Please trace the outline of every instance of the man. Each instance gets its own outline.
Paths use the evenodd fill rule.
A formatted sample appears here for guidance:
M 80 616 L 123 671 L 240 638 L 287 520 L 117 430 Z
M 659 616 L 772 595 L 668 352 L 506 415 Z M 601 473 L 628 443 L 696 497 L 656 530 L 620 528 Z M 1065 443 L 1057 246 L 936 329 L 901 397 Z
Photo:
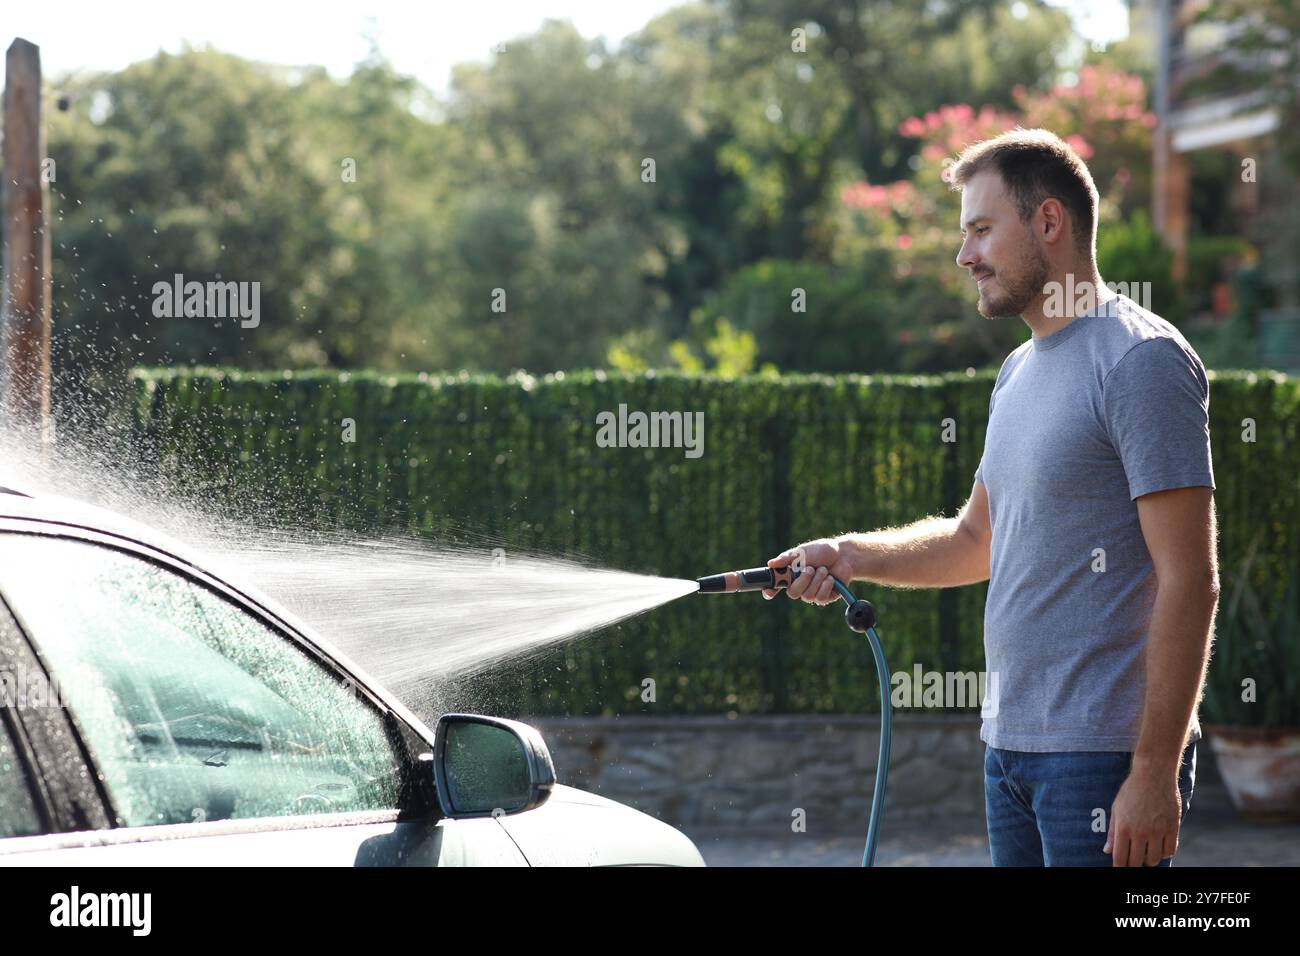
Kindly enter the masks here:
M 1192 791 L 1199 726 L 1196 710 L 1206 668 L 1218 583 L 1206 372 L 1199 358 L 1173 325 L 1104 287 L 1094 259 L 1098 195 L 1087 166 L 1067 144 L 1046 130 L 1016 130 L 967 148 L 947 175 L 962 195 L 960 265 L 978 286 L 980 314 L 987 319 L 1021 316 L 1033 334 L 1004 361 L 993 389 L 984 451 L 970 497 L 956 518 L 926 518 L 905 527 L 808 542 L 769 561 L 780 565 L 802 556 L 805 569 L 785 593 L 791 598 L 822 605 L 837 600 L 830 576 L 905 587 L 952 587 L 989 580 L 984 637 L 988 674 L 997 676 L 998 700 L 984 715 L 986 824 L 994 865 L 1170 866 Z

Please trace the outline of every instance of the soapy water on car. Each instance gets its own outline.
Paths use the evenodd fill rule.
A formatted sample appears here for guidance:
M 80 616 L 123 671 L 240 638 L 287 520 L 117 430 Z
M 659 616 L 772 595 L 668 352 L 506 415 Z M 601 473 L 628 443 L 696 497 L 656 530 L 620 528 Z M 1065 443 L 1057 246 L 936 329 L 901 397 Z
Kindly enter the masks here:
M 16 451 L 15 439 L 0 435 L 0 486 L 43 496 L 52 495 L 104 508 L 153 528 L 202 553 L 213 571 L 261 591 L 290 610 L 417 711 L 428 711 L 443 684 L 472 678 L 507 662 L 516 662 L 570 640 L 587 636 L 699 589 L 697 582 L 597 567 L 581 556 L 532 553 L 462 531 L 471 542 L 442 543 L 410 533 L 369 537 L 342 530 L 313 530 L 307 524 L 285 525 L 283 513 L 263 521 L 245 511 L 237 517 L 220 514 L 198 494 L 180 492 L 162 477 L 142 478 L 84 448 L 57 443 L 39 465 Z

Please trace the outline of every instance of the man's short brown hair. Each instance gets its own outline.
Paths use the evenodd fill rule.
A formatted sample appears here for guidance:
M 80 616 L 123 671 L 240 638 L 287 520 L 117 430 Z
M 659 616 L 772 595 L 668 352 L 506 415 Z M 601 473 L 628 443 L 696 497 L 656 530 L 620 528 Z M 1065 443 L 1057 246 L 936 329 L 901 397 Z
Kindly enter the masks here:
M 1072 147 L 1055 134 L 1045 129 L 1024 129 L 1018 127 L 996 137 L 969 145 L 945 173 L 953 189 L 960 190 L 978 173 L 991 169 L 998 171 L 1022 222 L 1027 222 L 1046 198 L 1058 198 L 1070 215 L 1075 246 L 1093 256 L 1099 195 L 1088 168 Z

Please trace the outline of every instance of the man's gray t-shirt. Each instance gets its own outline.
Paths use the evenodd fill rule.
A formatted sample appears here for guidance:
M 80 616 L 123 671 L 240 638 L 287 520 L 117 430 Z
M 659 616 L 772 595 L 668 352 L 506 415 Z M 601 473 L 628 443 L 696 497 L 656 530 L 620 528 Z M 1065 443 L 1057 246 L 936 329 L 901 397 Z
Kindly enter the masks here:
M 1208 427 L 1208 382 L 1202 362 L 1175 327 L 1121 295 L 1047 336 L 1032 338 L 1007 356 L 994 387 L 983 456 L 975 477 L 987 488 L 991 525 L 991 575 L 983 626 L 989 689 L 980 739 L 999 749 L 1036 752 L 1135 750 L 1145 689 L 1145 646 L 1158 582 L 1139 522 L 1136 498 L 1151 492 L 1188 486 L 1214 486 Z M 1194 714 L 1188 742 L 1201 738 L 1199 722 Z

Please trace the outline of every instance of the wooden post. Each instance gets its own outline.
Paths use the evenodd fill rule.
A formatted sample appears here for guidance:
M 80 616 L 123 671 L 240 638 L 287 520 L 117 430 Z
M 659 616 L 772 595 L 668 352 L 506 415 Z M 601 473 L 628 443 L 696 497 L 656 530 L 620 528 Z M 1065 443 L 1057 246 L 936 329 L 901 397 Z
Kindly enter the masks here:
M 1156 0 L 1157 30 L 1157 65 L 1154 94 L 1157 125 L 1153 132 L 1153 226 L 1172 251 L 1172 276 L 1179 281 L 1185 278 L 1190 190 L 1190 168 L 1188 160 L 1174 149 L 1172 125 L 1176 106 L 1180 101 L 1178 85 L 1178 61 L 1186 55 L 1176 0 Z
M 46 145 L 42 111 L 39 47 L 18 37 L 7 50 L 3 101 L 4 287 L 0 295 L 0 362 L 5 392 L 0 397 L 0 415 L 10 419 L 2 424 L 22 434 L 39 456 L 50 439 L 51 245 L 48 223 L 48 185 L 43 174 Z

